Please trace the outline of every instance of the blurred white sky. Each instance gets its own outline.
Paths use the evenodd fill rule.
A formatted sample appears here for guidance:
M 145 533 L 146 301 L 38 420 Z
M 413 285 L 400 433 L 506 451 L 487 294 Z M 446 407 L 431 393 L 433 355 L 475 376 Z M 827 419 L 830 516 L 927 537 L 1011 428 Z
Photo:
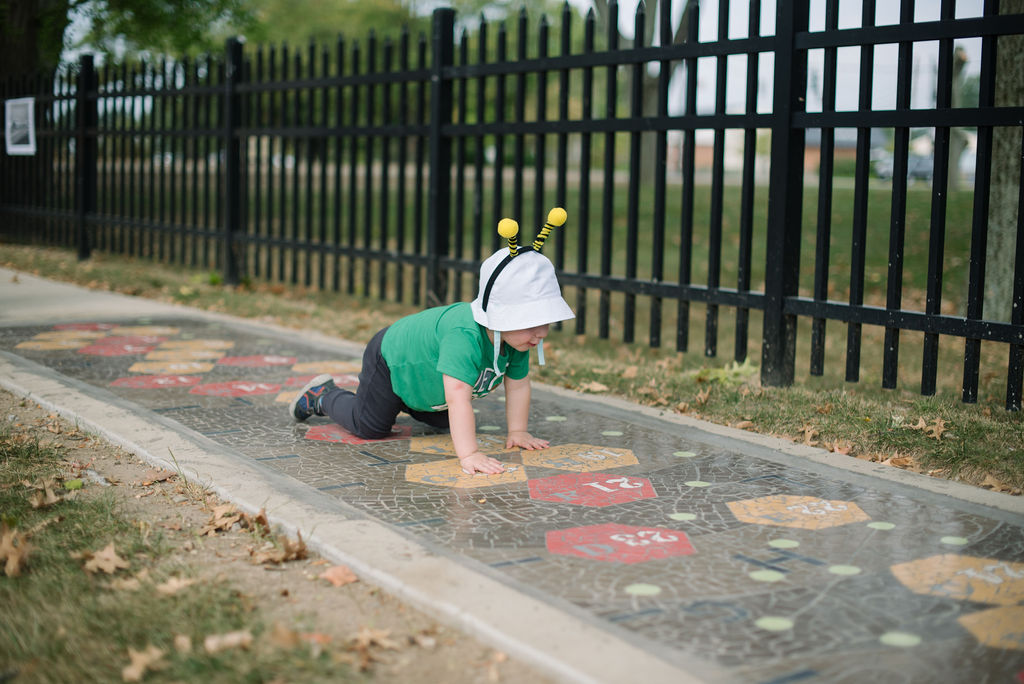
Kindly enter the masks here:
M 913 52 L 912 107 L 926 107 L 934 105 L 939 42 L 915 43 Z M 873 107 L 879 109 L 895 108 L 896 98 L 897 62 L 897 44 L 876 45 L 874 56 Z M 746 58 L 741 55 L 728 58 L 726 112 L 739 113 L 745 111 Z M 712 57 L 698 61 L 698 112 L 713 111 L 716 61 Z M 809 72 L 810 94 L 807 105 L 808 111 L 820 111 L 824 55 L 820 49 L 809 54 Z M 857 84 L 859 77 L 860 48 L 843 48 L 838 51 L 837 75 L 839 84 Z M 750 0 L 730 0 L 728 38 L 746 38 Z M 718 0 L 701 0 L 700 41 L 714 41 L 718 37 Z M 761 54 L 759 68 L 760 94 L 757 111 L 770 112 L 773 61 L 770 54 Z M 840 0 L 839 29 L 860 27 L 862 0 Z M 899 20 L 899 1 L 877 0 L 876 25 L 896 24 Z M 955 42 L 966 50 L 968 57 L 966 74 L 977 74 L 979 70 L 981 39 L 966 39 Z M 620 30 L 624 36 L 631 37 L 638 0 L 620 0 Z M 932 21 L 939 18 L 940 0 L 918 0 L 915 4 L 915 22 Z M 776 0 L 762 0 L 760 35 L 772 35 L 774 31 Z M 857 109 L 858 88 L 841 86 L 837 90 L 837 110 Z M 824 30 L 826 0 L 810 0 L 810 30 Z M 983 0 L 956 0 L 956 18 L 981 16 Z M 673 78 L 673 93 L 670 101 L 681 103 L 682 78 Z M 79 19 L 70 27 L 72 41 L 82 35 L 86 24 Z M 673 10 L 677 21 L 686 0 L 675 0 Z M 591 0 L 569 0 L 573 5 L 585 9 L 592 6 Z M 65 60 L 77 60 L 77 51 L 65 51 Z

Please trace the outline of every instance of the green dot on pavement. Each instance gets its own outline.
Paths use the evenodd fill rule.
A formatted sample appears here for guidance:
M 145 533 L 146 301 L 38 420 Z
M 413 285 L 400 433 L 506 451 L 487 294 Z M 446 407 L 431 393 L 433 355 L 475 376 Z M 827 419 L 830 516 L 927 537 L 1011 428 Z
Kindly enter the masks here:
M 785 575 L 780 572 L 772 570 L 759 570 L 757 571 L 753 571 L 749 573 L 749 577 L 755 581 L 764 582 L 776 582 L 784 579 Z
M 755 621 L 755 625 L 760 628 L 769 631 L 784 631 L 793 628 L 793 622 L 787 618 L 772 616 L 765 616 Z
M 861 568 L 849 565 L 833 565 L 828 568 L 828 571 L 833 574 L 840 575 L 855 575 L 861 573 Z
M 613 430 L 609 430 L 607 431 L 603 431 L 601 434 L 604 436 L 622 436 L 624 432 Z
M 882 635 L 878 640 L 883 644 L 896 647 L 913 647 L 918 645 L 921 641 L 920 637 L 913 634 L 902 632 L 889 632 Z
M 652 596 L 660 594 L 662 590 L 661 590 L 660 586 L 642 583 L 637 583 L 626 586 L 625 589 L 626 593 L 636 596 Z
M 674 456 L 682 458 L 692 458 L 696 456 L 696 453 L 691 451 L 677 451 L 673 453 Z
M 501 430 L 500 426 L 490 425 L 484 425 L 476 428 L 481 431 L 495 432 Z
M 872 522 L 867 525 L 870 529 L 881 530 L 891 530 L 895 528 L 895 524 L 888 522 Z
M 707 487 L 711 485 L 711 483 L 704 481 L 698 481 L 688 481 L 684 483 L 686 486 L 693 487 Z
M 945 536 L 940 539 L 941 543 L 949 545 L 960 546 L 966 545 L 969 542 L 966 538 L 954 536 Z
M 546 420 L 550 422 L 563 422 L 568 419 L 564 416 L 553 415 L 548 417 L 547 415 Z
M 696 514 L 690 513 L 683 513 L 670 513 L 667 517 L 673 520 L 680 521 L 687 521 L 694 520 L 697 518 Z
M 795 540 L 785 539 L 777 539 L 769 541 L 769 546 L 776 548 L 788 549 L 789 548 L 795 548 L 799 546 L 799 542 Z

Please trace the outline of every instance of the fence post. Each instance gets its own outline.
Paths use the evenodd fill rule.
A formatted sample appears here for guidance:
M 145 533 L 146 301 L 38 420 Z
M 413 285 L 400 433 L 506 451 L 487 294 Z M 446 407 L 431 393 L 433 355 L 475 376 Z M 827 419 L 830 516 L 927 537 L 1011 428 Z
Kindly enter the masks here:
M 242 190 L 240 181 L 241 145 L 237 135 L 237 130 L 241 122 L 239 97 L 236 86 L 241 82 L 243 70 L 242 55 L 242 44 L 235 36 L 226 40 L 226 52 L 224 98 L 223 145 L 225 160 L 224 210 L 222 244 L 224 279 L 227 284 L 234 285 L 239 282 L 238 266 L 235 251 L 234 235 L 241 230 Z
M 761 383 L 770 386 L 787 386 L 792 384 L 794 376 L 796 337 L 796 316 L 784 313 L 785 298 L 797 294 L 802 213 L 805 141 L 804 129 L 793 127 L 793 115 L 805 111 L 807 72 L 807 52 L 794 47 L 795 34 L 808 28 L 808 0 L 796 0 L 792 2 L 779 2 L 777 6 L 772 138 L 768 201 L 765 300 L 762 347 Z
M 435 9 L 432 16 L 432 37 L 431 93 L 428 150 L 429 183 L 427 229 L 427 287 L 426 300 L 428 307 L 443 304 L 447 298 L 447 272 L 441 265 L 441 259 L 448 257 L 449 246 L 452 146 L 450 137 L 446 137 L 442 129 L 452 123 L 453 95 L 452 81 L 444 76 L 444 69 L 454 64 L 454 25 L 455 11 L 449 8 Z
M 76 207 L 76 241 L 79 260 L 89 259 L 91 252 L 88 225 L 89 217 L 95 213 L 97 204 L 97 170 L 98 98 L 96 74 L 93 55 L 81 55 L 79 61 L 79 70 L 76 91 L 76 126 L 75 153 L 76 167 L 75 171 Z

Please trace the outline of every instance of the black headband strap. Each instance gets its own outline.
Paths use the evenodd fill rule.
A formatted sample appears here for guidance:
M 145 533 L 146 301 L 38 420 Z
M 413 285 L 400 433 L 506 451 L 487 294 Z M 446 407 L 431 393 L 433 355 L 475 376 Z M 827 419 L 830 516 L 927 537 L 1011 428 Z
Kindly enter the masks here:
M 497 277 L 502 271 L 513 259 L 515 255 L 509 254 L 496 266 L 489 279 L 484 290 L 482 301 L 482 310 L 486 312 L 491 292 Z M 523 246 L 518 249 L 519 254 L 529 251 L 535 251 L 532 246 Z

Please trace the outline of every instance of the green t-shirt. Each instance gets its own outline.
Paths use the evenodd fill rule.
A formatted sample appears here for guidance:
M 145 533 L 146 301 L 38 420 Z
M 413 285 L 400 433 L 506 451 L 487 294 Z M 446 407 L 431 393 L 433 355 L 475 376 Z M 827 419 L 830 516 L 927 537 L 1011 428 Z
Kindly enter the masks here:
M 403 318 L 393 324 L 385 333 L 381 345 L 381 352 L 390 369 L 392 388 L 410 409 L 421 411 L 439 411 L 447 408 L 444 392 L 442 374 L 461 380 L 473 387 L 473 398 L 485 396 L 498 385 L 504 374 L 513 379 L 521 379 L 527 376 L 529 368 L 529 354 L 502 344 L 497 366 L 502 374 L 494 374 L 493 345 L 484 327 L 475 322 L 469 302 L 451 305 L 432 308 Z

